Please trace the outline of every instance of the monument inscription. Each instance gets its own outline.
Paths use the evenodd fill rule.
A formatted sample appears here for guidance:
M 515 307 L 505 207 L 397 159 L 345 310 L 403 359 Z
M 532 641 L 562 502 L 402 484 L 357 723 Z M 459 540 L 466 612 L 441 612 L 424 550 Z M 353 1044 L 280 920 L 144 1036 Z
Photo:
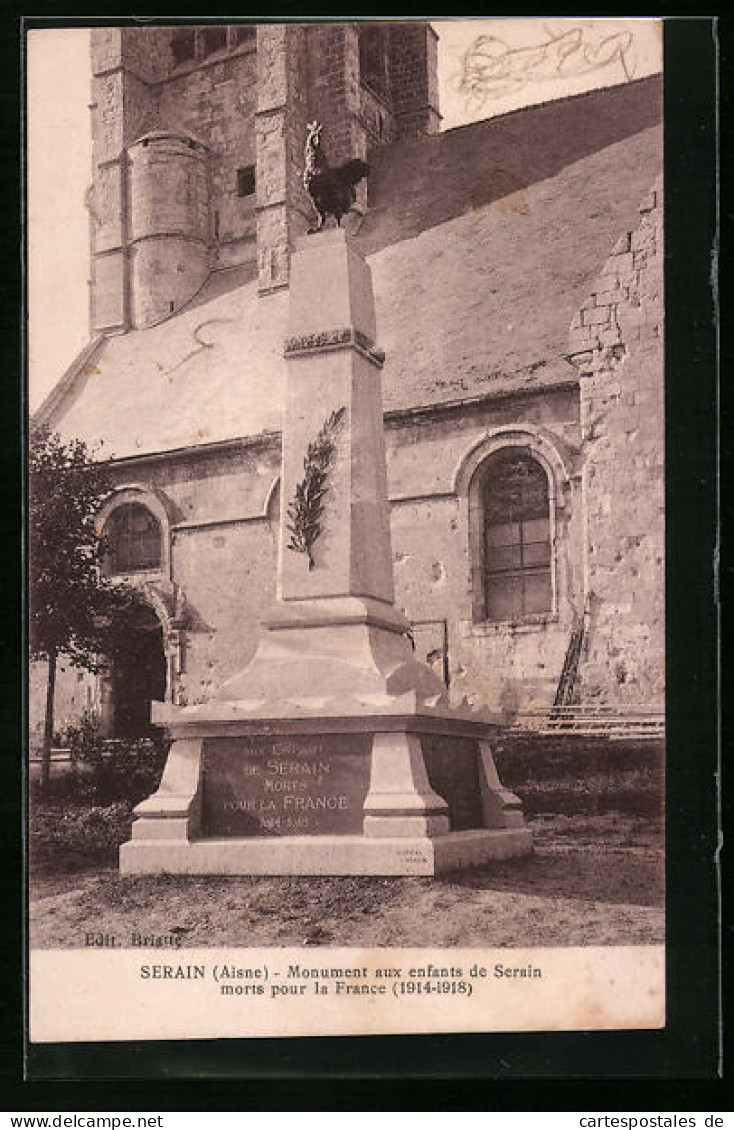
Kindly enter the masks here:
M 203 829 L 206 836 L 291 836 L 335 834 L 361 834 L 364 802 L 369 786 L 371 738 L 368 734 L 265 736 L 217 739 L 206 742 L 203 753 Z

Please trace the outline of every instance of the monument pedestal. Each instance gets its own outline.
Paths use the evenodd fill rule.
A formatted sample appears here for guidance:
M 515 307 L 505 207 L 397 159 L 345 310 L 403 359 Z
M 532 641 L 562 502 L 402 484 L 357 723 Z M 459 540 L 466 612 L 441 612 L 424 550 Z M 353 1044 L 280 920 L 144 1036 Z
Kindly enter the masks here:
M 302 711 L 299 716 L 243 718 L 234 709 L 179 727 L 158 792 L 137 807 L 132 839 L 121 848 L 120 865 L 124 873 L 165 872 L 201 874 L 426 875 L 530 852 L 532 844 L 517 797 L 501 788 L 487 738 L 492 726 L 459 711 L 423 708 L 411 712 L 367 715 L 361 712 L 325 717 Z
M 292 258 L 281 486 L 281 531 L 278 568 L 278 600 L 263 621 L 259 647 L 250 664 L 219 688 L 211 702 L 181 709 L 154 703 L 154 723 L 168 726 L 174 739 L 159 790 L 137 807 L 131 840 L 120 848 L 121 871 L 229 874 L 327 874 L 425 875 L 531 851 L 531 834 L 524 824 L 519 800 L 500 786 L 488 741 L 493 723 L 467 710 L 449 708 L 445 686 L 427 666 L 416 661 L 407 634 L 410 623 L 395 606 L 381 395 L 382 354 L 375 346 L 375 317 L 369 268 L 342 231 L 327 231 L 304 241 Z
M 346 876 L 351 875 L 396 876 L 433 876 L 441 873 L 525 854 L 531 850 L 530 832 L 519 830 L 458 832 L 442 838 L 411 841 L 397 839 L 367 840 L 357 836 L 287 837 L 278 840 L 209 838 L 180 845 L 132 841 L 123 846 L 119 867 L 123 874 L 169 874 L 287 876 Z

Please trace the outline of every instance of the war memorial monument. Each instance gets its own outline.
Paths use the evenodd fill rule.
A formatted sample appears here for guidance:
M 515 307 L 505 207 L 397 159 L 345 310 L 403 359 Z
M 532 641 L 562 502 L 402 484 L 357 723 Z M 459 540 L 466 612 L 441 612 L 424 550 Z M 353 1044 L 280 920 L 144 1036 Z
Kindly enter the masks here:
M 194 706 L 154 703 L 153 721 L 169 728 L 173 741 L 159 790 L 137 807 L 131 840 L 121 847 L 120 866 L 124 873 L 424 875 L 530 852 L 533 843 L 517 797 L 501 787 L 491 752 L 492 716 L 449 704 L 447 689 L 430 667 L 414 658 L 408 619 L 395 605 L 381 387 L 382 366 L 370 268 L 340 223 L 340 208 L 353 189 L 348 182 L 323 198 L 307 180 L 321 129 L 310 122 L 304 182 L 318 214 L 318 227 L 298 241 L 291 262 L 283 432 L 277 600 L 262 622 L 259 648 L 245 668 L 224 682 L 209 701 Z M 335 214 L 336 227 L 324 227 L 324 208 Z

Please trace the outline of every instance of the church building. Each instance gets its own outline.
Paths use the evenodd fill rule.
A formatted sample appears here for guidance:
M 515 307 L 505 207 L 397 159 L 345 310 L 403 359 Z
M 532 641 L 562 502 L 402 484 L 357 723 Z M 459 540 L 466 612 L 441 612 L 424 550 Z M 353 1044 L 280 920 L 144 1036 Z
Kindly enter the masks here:
M 662 89 L 659 75 L 530 107 L 441 132 L 435 31 L 428 22 L 101 27 L 92 30 L 91 340 L 35 416 L 65 438 L 80 437 L 112 460 L 115 487 L 98 518 L 110 544 L 108 571 L 140 587 L 145 596 L 135 667 L 92 676 L 69 669 L 59 676 L 57 729 L 93 708 L 111 737 L 145 734 L 151 699 L 186 705 L 203 702 L 255 653 L 261 616 L 275 598 L 280 492 L 281 428 L 291 251 L 315 219 L 302 179 L 307 123 L 318 120 L 329 165 L 360 156 L 371 167 L 344 227 L 373 272 L 379 350 L 384 351 L 383 394 L 396 600 L 411 622 L 416 652 L 450 685 L 452 697 L 509 714 L 559 703 L 662 708 L 664 692 L 664 422 L 662 164 Z

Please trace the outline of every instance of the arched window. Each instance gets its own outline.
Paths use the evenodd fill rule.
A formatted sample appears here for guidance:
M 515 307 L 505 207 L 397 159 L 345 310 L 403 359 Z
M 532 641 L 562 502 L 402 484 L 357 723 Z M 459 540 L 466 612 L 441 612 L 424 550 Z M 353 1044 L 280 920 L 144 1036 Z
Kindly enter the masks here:
M 551 612 L 553 607 L 550 515 L 548 480 L 544 467 L 525 450 L 509 447 L 496 452 L 488 460 L 482 486 L 484 619 L 495 621 L 518 621 Z
M 104 534 L 109 547 L 108 564 L 109 571 L 114 574 L 151 570 L 160 568 L 162 547 L 161 528 L 158 521 L 148 508 L 137 502 L 122 504 L 112 512 L 106 524 Z

